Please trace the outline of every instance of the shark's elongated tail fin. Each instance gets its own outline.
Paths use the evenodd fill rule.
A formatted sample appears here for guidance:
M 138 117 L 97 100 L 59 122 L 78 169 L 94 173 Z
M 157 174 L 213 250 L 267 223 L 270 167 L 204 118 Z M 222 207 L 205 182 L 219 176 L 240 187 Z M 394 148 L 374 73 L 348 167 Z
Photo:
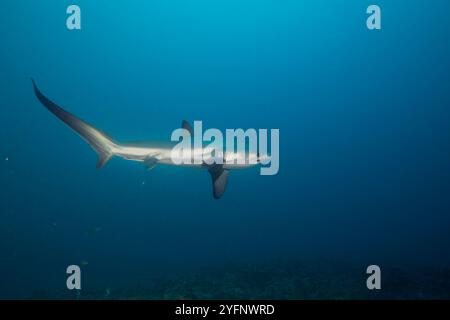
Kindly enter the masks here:
M 97 168 L 100 168 L 104 166 L 114 154 L 114 149 L 118 146 L 109 136 L 73 115 L 57 105 L 46 97 L 42 93 L 38 88 L 34 80 L 31 78 L 35 93 L 39 101 L 51 112 L 76 132 L 98 153 L 99 157 Z

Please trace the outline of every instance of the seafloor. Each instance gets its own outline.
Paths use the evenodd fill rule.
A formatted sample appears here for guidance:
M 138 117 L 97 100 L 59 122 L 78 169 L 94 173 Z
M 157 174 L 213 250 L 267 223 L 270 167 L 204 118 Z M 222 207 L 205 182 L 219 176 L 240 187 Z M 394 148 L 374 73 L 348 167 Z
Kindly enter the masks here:
M 315 264 L 270 262 L 262 264 L 249 264 L 244 266 L 222 267 L 201 270 L 197 272 L 183 272 L 164 277 L 160 277 L 127 287 L 117 287 L 111 286 L 95 289 L 84 289 L 76 293 L 65 291 L 60 293 L 34 292 L 30 298 L 39 299 L 158 299 L 184 300 L 207 299 L 339 299 L 450 299 L 450 268 L 423 268 L 414 270 L 388 267 L 382 267 L 382 290 L 368 290 L 366 286 L 367 275 L 364 268 L 352 267 L 338 267 L 334 264 L 327 263 Z

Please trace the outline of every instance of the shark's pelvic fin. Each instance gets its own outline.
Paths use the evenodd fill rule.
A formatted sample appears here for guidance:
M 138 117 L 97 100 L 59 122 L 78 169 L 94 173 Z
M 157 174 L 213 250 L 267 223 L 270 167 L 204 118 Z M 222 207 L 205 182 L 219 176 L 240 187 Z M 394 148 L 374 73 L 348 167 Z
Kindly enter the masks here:
M 190 134 L 192 138 L 194 134 L 194 133 L 192 128 L 188 121 L 184 120 L 182 122 L 182 128 L 187 130 Z
M 219 199 L 224 193 L 227 185 L 228 180 L 229 172 L 228 170 L 223 169 L 223 165 L 216 164 L 209 167 L 208 170 L 210 174 L 212 179 L 213 189 L 213 195 L 215 199 Z
M 40 102 L 51 112 L 76 132 L 98 153 L 99 157 L 97 168 L 103 167 L 110 159 L 114 154 L 114 149 L 118 146 L 109 136 L 73 115 L 57 105 L 46 97 L 42 93 L 38 88 L 34 80 L 31 78 L 33 85 L 35 94 Z
M 158 159 L 155 157 L 159 154 L 154 154 L 156 155 L 150 155 L 144 160 L 144 164 L 147 169 L 148 170 L 152 170 L 158 163 Z

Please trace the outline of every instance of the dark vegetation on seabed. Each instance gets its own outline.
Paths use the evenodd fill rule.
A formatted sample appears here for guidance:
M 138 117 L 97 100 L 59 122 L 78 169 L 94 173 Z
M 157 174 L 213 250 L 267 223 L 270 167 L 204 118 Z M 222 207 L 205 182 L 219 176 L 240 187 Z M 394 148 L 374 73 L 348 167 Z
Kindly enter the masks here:
M 338 299 L 450 299 L 450 268 L 432 268 L 415 269 L 409 270 L 391 267 L 382 267 L 382 289 L 369 291 L 366 287 L 366 276 L 364 268 L 351 267 L 347 268 L 337 267 L 331 263 L 306 264 L 301 262 L 281 262 L 277 261 L 263 264 L 251 264 L 243 266 L 223 267 L 218 267 L 198 272 L 192 272 L 173 274 L 164 278 L 160 277 L 127 287 L 120 287 L 108 286 L 96 289 L 84 289 L 80 292 L 70 292 L 66 290 L 60 293 L 40 292 L 35 291 L 30 298 L 39 299 L 158 299 L 183 300 L 211 299 Z

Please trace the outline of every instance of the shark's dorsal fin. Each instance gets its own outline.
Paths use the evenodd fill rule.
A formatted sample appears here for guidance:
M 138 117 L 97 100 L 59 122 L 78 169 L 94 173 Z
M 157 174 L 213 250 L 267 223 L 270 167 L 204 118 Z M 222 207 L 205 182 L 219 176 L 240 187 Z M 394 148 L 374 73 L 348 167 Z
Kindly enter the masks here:
M 191 126 L 188 121 L 184 120 L 182 122 L 182 128 L 187 130 L 190 134 L 192 137 L 193 135 L 193 130 Z
M 215 164 L 217 165 L 212 165 L 208 170 L 211 176 L 213 185 L 213 195 L 215 199 L 219 199 L 224 193 L 227 185 L 228 180 L 229 172 L 228 170 L 223 169 L 223 165 Z

